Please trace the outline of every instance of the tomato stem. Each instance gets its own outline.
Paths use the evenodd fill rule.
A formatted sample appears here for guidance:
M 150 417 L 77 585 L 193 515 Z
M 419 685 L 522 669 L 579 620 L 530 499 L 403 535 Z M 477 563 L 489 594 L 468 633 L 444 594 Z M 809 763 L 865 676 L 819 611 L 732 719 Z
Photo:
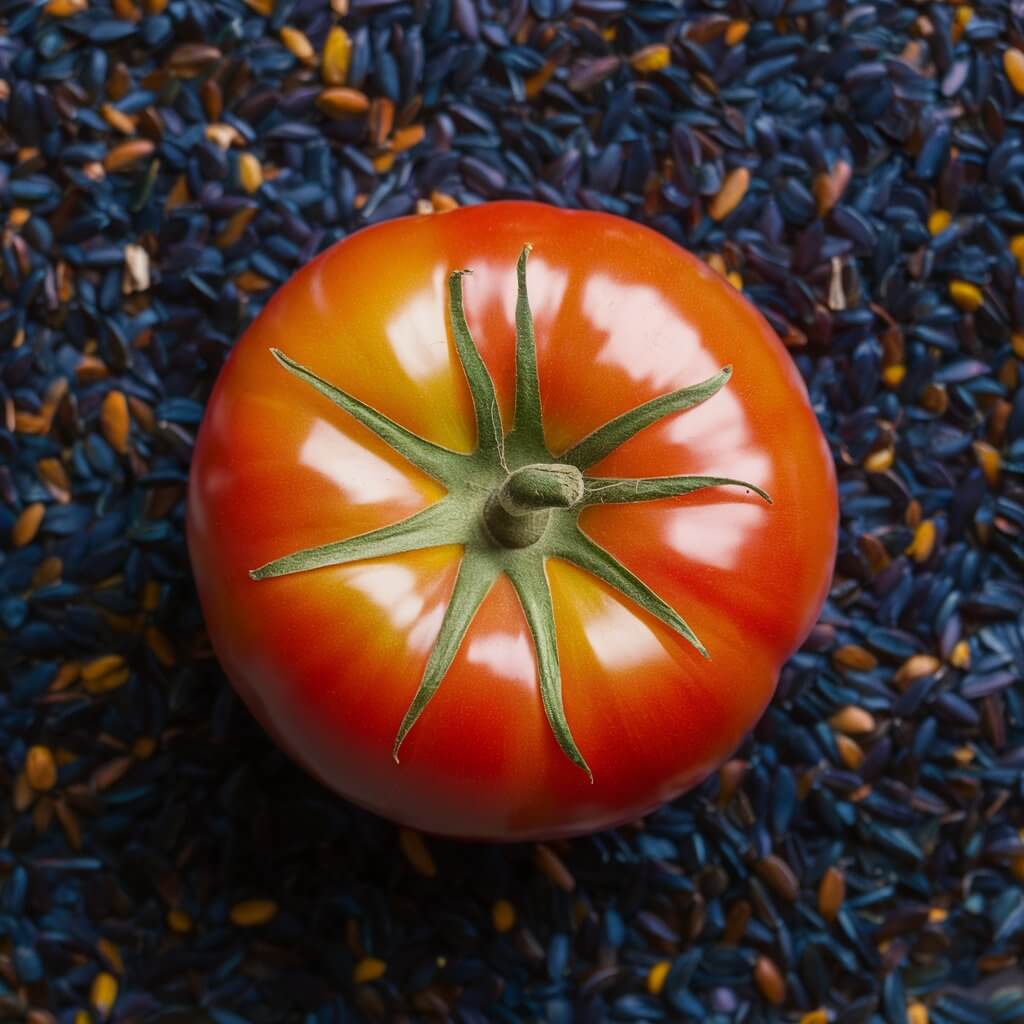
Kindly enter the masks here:
M 549 463 L 527 465 L 512 472 L 500 487 L 493 491 L 484 508 L 484 522 L 490 536 L 505 548 L 526 548 L 539 541 L 549 522 L 552 509 L 568 509 L 580 501 L 584 494 L 584 482 L 582 474 L 573 466 Z

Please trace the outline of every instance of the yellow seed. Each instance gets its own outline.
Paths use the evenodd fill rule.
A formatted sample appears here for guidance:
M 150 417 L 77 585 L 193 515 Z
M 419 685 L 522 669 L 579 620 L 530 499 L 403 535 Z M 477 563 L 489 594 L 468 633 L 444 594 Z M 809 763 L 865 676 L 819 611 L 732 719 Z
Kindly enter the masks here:
M 218 248 L 226 248 L 238 243 L 246 229 L 258 212 L 258 206 L 244 207 L 237 210 L 230 216 L 226 225 L 216 236 L 214 243 Z
M 262 17 L 271 17 L 274 7 L 274 0 L 245 0 L 246 5 Z
M 232 923 L 240 927 L 252 927 L 264 925 L 273 920 L 279 910 L 275 901 L 267 899 L 250 899 L 238 903 L 231 907 L 229 916 Z
M 977 310 L 983 303 L 983 295 L 980 288 L 972 283 L 958 279 L 950 282 L 949 293 L 955 303 L 962 309 L 969 312 Z
M 1024 234 L 1019 234 L 1011 237 L 1010 248 L 1011 252 L 1017 260 L 1018 264 L 1018 268 L 1021 273 L 1024 273 Z
M 982 441 L 974 441 L 971 447 L 989 485 L 995 487 L 999 480 L 1001 468 L 1001 456 L 999 451 L 989 443 Z
M 44 792 L 53 788 L 57 781 L 57 769 L 52 752 L 48 747 L 40 745 L 31 746 L 26 754 L 24 770 L 26 778 L 33 789 L 38 792 Z
M 851 738 L 842 734 L 837 734 L 835 738 L 836 745 L 843 765 L 850 770 L 856 771 L 864 761 L 864 753 L 861 747 Z
M 1012 858 L 1010 862 L 1011 872 L 1017 881 L 1024 882 L 1024 855 L 1020 855 Z
M 42 503 L 36 502 L 25 507 L 16 519 L 11 531 L 11 545 L 16 548 L 24 547 L 34 539 L 42 522 L 45 512 L 45 507 Z
M 838 913 L 845 898 L 845 879 L 843 873 L 837 868 L 833 866 L 827 869 L 819 883 L 818 896 L 818 906 L 819 912 L 824 919 L 830 922 L 834 920 Z
M 136 739 L 132 745 L 132 752 L 134 756 L 144 760 L 149 758 L 155 752 L 157 744 L 153 738 L 148 736 L 141 736 Z
M 25 811 L 31 806 L 37 795 L 31 786 L 24 772 L 18 772 L 15 778 L 12 797 L 12 804 L 15 810 L 20 813 Z
M 726 276 L 727 279 L 734 288 L 741 291 L 743 287 L 743 277 L 736 271 L 730 271 Z
M 786 984 L 784 978 L 775 963 L 765 955 L 759 955 L 756 962 L 754 972 L 754 979 L 757 987 L 763 997 L 774 1006 L 781 1006 L 786 996 Z
M 526 96 L 529 99 L 535 98 L 544 88 L 548 83 L 556 70 L 557 66 L 554 61 L 546 61 L 540 70 L 534 74 L 526 78 L 524 83 Z
M 116 130 L 126 135 L 135 135 L 137 119 L 119 110 L 111 104 L 103 104 L 100 111 L 103 118 Z
M 852 177 L 852 167 L 847 161 L 838 160 L 829 172 L 821 172 L 815 178 L 812 186 L 812 190 L 817 201 L 818 212 L 821 217 L 827 214 L 843 195 Z
M 517 916 L 516 910 L 512 903 L 504 899 L 499 899 L 492 905 L 492 922 L 494 929 L 500 933 L 506 933 L 514 927 Z
M 75 376 L 81 381 L 85 383 L 104 380 L 111 375 L 106 365 L 97 355 L 84 355 L 78 361 L 78 365 L 75 369 Z
M 60 18 L 69 17 L 86 10 L 88 6 L 87 0 L 49 0 L 45 7 L 45 11 L 52 16 Z
M 371 957 L 365 957 L 357 963 L 353 971 L 353 981 L 358 984 L 370 982 L 378 979 L 386 973 L 387 965 L 384 961 Z
M 387 152 L 381 154 L 374 158 L 372 162 L 374 167 L 377 172 L 383 174 L 391 169 L 395 160 L 395 154 L 391 152 Z
M 151 154 L 154 150 L 155 146 L 153 142 L 147 139 L 135 139 L 116 146 L 108 151 L 103 161 L 103 168 L 109 172 L 115 172 L 127 169 L 140 160 Z
M 130 417 L 126 398 L 122 392 L 115 390 L 108 392 L 103 401 L 100 414 L 100 425 L 103 436 L 115 451 L 120 454 L 126 454 L 128 450 L 128 440 L 130 425 Z
M 251 194 L 257 191 L 263 183 L 263 174 L 261 164 L 257 157 L 250 153 L 242 153 L 239 157 L 239 180 L 244 190 Z
M 871 452 L 865 459 L 863 464 L 866 471 L 879 473 L 884 472 L 891 468 L 895 459 L 895 453 L 894 449 L 891 445 L 884 448 Z
M 946 411 L 949 401 L 948 393 L 944 385 L 932 382 L 923 391 L 920 402 L 923 408 L 937 415 L 941 415 Z
M 49 423 L 46 417 L 26 412 L 15 412 L 15 430 L 20 433 L 37 434 L 44 434 L 49 428 Z M 16 339 L 11 348 L 18 348 L 24 341 L 24 331 L 19 329 Z
M 1019 359 L 1024 360 L 1024 333 L 1018 332 L 1011 332 L 1011 346 L 1015 356 Z
M 906 689 L 909 684 L 919 679 L 937 672 L 942 667 L 939 659 L 931 655 L 919 654 L 912 656 L 906 660 L 895 674 L 893 678 L 894 685 L 901 690 Z
M 734 758 L 726 762 L 719 770 L 719 804 L 723 807 L 728 805 L 741 783 L 748 769 L 748 762 Z
M 340 26 L 333 26 L 328 33 L 324 46 L 321 64 L 321 77 L 324 84 L 331 86 L 343 86 L 347 78 L 350 62 L 352 45 L 350 37 L 344 28 Z
M 1011 393 L 1015 393 L 1021 377 L 1020 368 L 1017 360 L 1012 358 L 1008 358 L 1003 360 L 997 372 L 997 379 L 1000 385 Z
M 965 669 L 970 668 L 971 655 L 969 643 L 965 640 L 961 640 L 954 647 L 949 659 L 951 664 L 955 667 Z
M 425 129 L 423 125 L 417 124 L 398 129 L 393 133 L 391 141 L 391 148 L 393 152 L 400 152 L 413 147 L 423 140 L 425 136 Z
M 735 169 L 728 174 L 721 188 L 712 200 L 709 206 L 708 211 L 712 219 L 718 221 L 723 219 L 737 207 L 745 194 L 750 182 L 750 172 L 745 166 Z
M 576 880 L 560 857 L 547 844 L 539 843 L 535 845 L 535 863 L 539 870 L 553 883 L 565 892 L 572 892 L 576 886 Z
M 724 40 L 727 46 L 734 46 L 744 39 L 748 32 L 750 27 L 748 22 L 741 20 L 732 20 L 728 26 L 724 34 Z
M 834 731 L 850 735 L 860 735 L 872 732 L 875 727 L 874 717 L 865 709 L 852 705 L 848 705 L 829 717 L 828 721 Z
M 251 270 L 245 270 L 234 278 L 235 283 L 242 291 L 250 293 L 261 291 L 269 287 L 271 283 L 269 280 Z
M 906 375 L 906 365 L 898 364 L 883 368 L 882 375 L 884 384 L 891 389 L 895 389 L 900 386 Z
M 167 923 L 170 930 L 178 934 L 186 934 L 192 931 L 193 925 L 192 917 L 185 911 L 178 909 L 171 909 L 167 915 Z
M 76 1010 L 73 1020 L 73 1024 L 94 1024 L 91 1015 L 85 1010 Z
M 705 261 L 709 266 L 718 273 L 724 276 L 727 272 L 727 266 L 724 257 L 719 253 L 713 252 L 708 254 Z
M 906 554 L 919 563 L 924 563 L 931 556 L 936 540 L 936 528 L 933 520 L 928 519 L 921 522 L 917 528 L 913 540 L 906 550 Z
M 93 981 L 90 992 L 90 1002 L 102 1019 L 107 1019 L 117 999 L 118 991 L 118 983 L 115 977 L 110 973 L 103 971 L 96 975 Z
M 827 1010 L 820 1008 L 805 1013 L 801 1016 L 799 1024 L 828 1024 L 828 1015 Z
M 975 751 L 970 747 L 965 745 L 954 749 L 952 753 L 953 759 L 959 767 L 965 767 L 971 763 L 975 757 Z
M 148 290 L 150 286 L 150 259 L 148 251 L 142 246 L 130 243 L 124 247 L 125 265 L 122 283 L 122 293 L 127 294 L 141 293 Z
M 144 584 L 141 605 L 142 609 L 147 612 L 154 612 L 159 606 L 161 594 L 161 587 L 159 582 L 155 580 L 149 580 Z
M 394 123 L 395 111 L 395 104 L 390 100 L 383 97 L 378 97 L 371 102 L 368 120 L 368 124 L 371 140 L 375 146 L 383 146 L 391 132 Z
M 959 5 L 956 10 L 956 21 L 961 27 L 965 27 L 974 16 L 974 9 L 967 5 Z
M 315 50 L 306 35 L 300 30 L 291 26 L 285 26 L 280 29 L 280 37 L 284 45 L 296 58 L 305 63 L 311 63 L 315 57 Z
M 646 984 L 648 992 L 653 995 L 658 995 L 662 991 L 671 968 L 671 961 L 663 960 L 654 964 L 650 969 L 647 975 Z
M 172 643 L 165 634 L 157 626 L 148 626 L 145 631 L 144 638 L 147 645 L 159 662 L 166 667 L 171 667 L 176 663 L 177 657 L 175 649 Z
M 126 683 L 130 677 L 130 669 L 126 666 L 114 671 L 99 678 L 85 681 L 84 688 L 89 694 L 99 694 L 106 693 L 118 688 Z M 133 623 L 129 625 L 125 631 L 131 631 Z
M 633 54 L 630 58 L 630 62 L 634 70 L 641 72 L 653 72 L 663 69 L 671 63 L 671 53 L 669 47 L 664 44 L 654 44 L 645 47 Z
M 49 555 L 40 562 L 38 567 L 32 574 L 32 586 L 34 591 L 44 587 L 48 587 L 52 584 L 59 582 L 60 576 L 63 571 L 63 562 L 54 555 Z
M 417 872 L 425 877 L 433 878 L 437 876 L 437 868 L 432 856 L 419 832 L 409 829 L 401 829 L 399 836 L 400 846 L 407 859 Z
M 122 956 L 118 947 L 110 940 L 106 938 L 100 938 L 97 943 L 97 948 L 100 953 L 108 962 L 117 974 L 123 974 L 124 970 L 124 964 Z
M 449 211 L 458 208 L 458 203 L 455 198 L 445 193 L 435 189 L 431 194 L 430 198 L 434 211 L 441 213 Z
M 120 655 L 103 655 L 89 662 L 82 667 L 81 674 L 86 681 L 94 681 L 122 668 L 124 664 L 124 658 Z
M 190 198 L 188 186 L 183 174 L 174 183 L 168 193 L 165 203 L 165 210 L 172 210 L 188 202 Z
M 849 644 L 840 647 L 833 652 L 832 659 L 837 668 L 866 672 L 871 671 L 877 667 L 877 658 L 865 648 L 855 644 Z
M 930 216 L 928 222 L 928 227 L 929 231 L 933 236 L 941 233 L 947 229 L 950 225 L 952 220 L 951 214 L 947 211 L 942 209 L 936 209 Z
M 1024 95 L 1024 52 L 1016 48 L 1010 47 L 1003 54 L 1003 64 L 1006 75 L 1015 91 L 1019 94 Z
M 39 475 L 50 491 L 60 502 L 65 503 L 70 500 L 70 490 L 71 484 L 66 470 L 60 460 L 52 457 L 41 459 L 37 464 Z
M 929 1024 L 929 1016 L 927 1008 L 922 1002 L 914 1001 L 907 1006 L 907 1016 L 908 1024 Z
M 213 142 L 221 149 L 226 151 L 233 145 L 240 145 L 243 141 L 241 134 L 235 127 L 226 123 L 218 122 L 208 125 L 205 129 L 205 136 L 209 141 Z
M 799 883 L 794 873 L 787 862 L 781 858 L 773 854 L 758 860 L 755 869 L 759 877 L 765 882 L 782 898 L 790 902 L 795 901 L 799 894 Z
M 317 108 L 329 117 L 338 118 L 354 114 L 359 114 L 367 112 L 370 106 L 370 101 L 366 94 L 358 90 L 345 87 L 329 87 L 322 90 L 316 101 Z
M 64 690 L 76 682 L 79 676 L 81 668 L 80 663 L 76 662 L 66 662 L 60 668 L 51 683 L 49 688 L 51 692 L 59 692 Z
M 940 924 L 944 922 L 948 917 L 948 912 L 945 908 L 939 907 L 930 907 L 928 915 L 928 919 L 929 923 Z

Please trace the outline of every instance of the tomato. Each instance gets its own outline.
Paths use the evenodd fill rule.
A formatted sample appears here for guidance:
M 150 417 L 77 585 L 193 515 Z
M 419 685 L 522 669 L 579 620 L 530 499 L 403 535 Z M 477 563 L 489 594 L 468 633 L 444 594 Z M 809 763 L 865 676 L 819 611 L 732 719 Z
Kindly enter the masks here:
M 387 222 L 359 232 L 318 256 L 280 289 L 235 347 L 216 382 L 197 441 L 189 494 L 188 544 L 211 641 L 229 679 L 268 731 L 308 771 L 347 798 L 382 815 L 425 831 L 474 838 L 517 839 L 571 835 L 635 819 L 700 781 L 731 753 L 767 707 L 782 664 L 813 626 L 829 584 L 836 543 L 837 497 L 831 458 L 795 367 L 766 322 L 730 283 L 658 234 L 611 215 L 504 202 Z

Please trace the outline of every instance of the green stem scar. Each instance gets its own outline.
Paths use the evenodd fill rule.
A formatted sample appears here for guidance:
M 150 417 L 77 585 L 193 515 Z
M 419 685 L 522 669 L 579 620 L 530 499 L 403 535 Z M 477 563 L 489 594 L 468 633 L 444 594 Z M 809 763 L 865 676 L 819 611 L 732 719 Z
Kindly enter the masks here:
M 442 683 L 478 611 L 498 577 L 506 574 L 516 591 L 534 644 L 541 700 L 551 730 L 564 754 L 592 780 L 592 773 L 573 738 L 564 709 L 553 603 L 545 565 L 549 557 L 561 558 L 595 576 L 674 631 L 706 658 L 709 653 L 679 612 L 581 530 L 579 512 L 591 505 L 659 500 L 725 486 L 745 488 L 770 504 L 769 494 L 753 484 L 728 477 L 691 475 L 645 478 L 588 477 L 584 472 L 645 428 L 714 397 L 732 377 L 728 366 L 704 381 L 655 398 L 611 420 L 556 458 L 545 445 L 534 327 L 525 284 L 530 245 L 523 247 L 517 265 L 515 410 L 512 430 L 503 434 L 493 382 L 468 329 L 463 306 L 463 269 L 450 273 L 448 311 L 453 341 L 473 402 L 478 447 L 470 454 L 458 453 L 426 441 L 274 348 L 270 352 L 286 371 L 350 414 L 416 467 L 445 485 L 447 496 L 414 515 L 371 532 L 279 556 L 249 573 L 255 581 L 443 545 L 460 544 L 464 552 L 452 594 L 419 684 L 397 732 L 393 752 L 396 762 L 403 742 Z

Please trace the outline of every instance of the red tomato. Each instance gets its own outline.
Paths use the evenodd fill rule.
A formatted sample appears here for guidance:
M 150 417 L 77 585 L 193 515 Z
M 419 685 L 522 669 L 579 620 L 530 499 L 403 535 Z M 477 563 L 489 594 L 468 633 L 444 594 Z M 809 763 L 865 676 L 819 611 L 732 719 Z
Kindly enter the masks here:
M 656 233 L 611 215 L 504 202 L 394 221 L 362 231 L 323 253 L 282 287 L 236 346 L 218 379 L 198 438 L 189 494 L 189 548 L 212 643 L 230 679 L 264 727 L 313 775 L 362 806 L 412 827 L 464 837 L 515 839 L 576 834 L 636 818 L 701 780 L 732 752 L 769 703 L 780 667 L 813 625 L 829 585 L 836 542 L 837 498 L 831 459 L 796 369 L 764 319 L 727 281 Z

